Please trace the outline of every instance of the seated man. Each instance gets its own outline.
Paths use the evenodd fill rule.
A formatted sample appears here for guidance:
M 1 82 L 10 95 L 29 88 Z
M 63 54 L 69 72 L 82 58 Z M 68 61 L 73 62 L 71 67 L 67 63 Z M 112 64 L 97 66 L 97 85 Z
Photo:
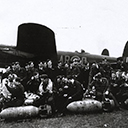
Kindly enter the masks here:
M 33 105 L 38 106 L 45 105 L 46 104 L 51 106 L 52 108 L 52 112 L 56 111 L 55 110 L 55 108 L 53 96 L 53 83 L 50 78 L 49 78 L 47 74 L 42 74 L 40 77 L 41 80 L 37 94 L 38 94 L 40 98 L 39 98 L 33 102 Z
M 65 114 L 66 110 L 66 106 L 70 103 L 74 101 L 82 100 L 83 96 L 83 88 L 80 82 L 74 79 L 70 79 L 62 77 L 64 78 L 61 79 L 61 83 L 60 81 L 57 80 L 57 82 L 59 82 L 60 86 L 59 84 L 59 88 L 55 90 L 57 91 L 55 99 L 56 103 L 56 108 L 57 106 L 58 112 L 61 114 L 59 115 L 63 114 L 61 115 Z M 57 85 L 58 83 L 56 83 Z
M 97 73 L 93 78 L 92 82 L 89 84 L 88 89 L 88 93 L 91 97 L 96 99 L 97 100 L 102 101 L 103 100 L 103 96 L 104 92 L 105 92 L 110 89 L 109 86 L 107 78 L 103 77 L 102 77 L 101 73 Z
M 8 94 L 10 94 L 6 96 L 8 97 L 5 96 L 3 102 L 3 109 L 6 108 L 11 107 L 15 107 L 23 105 L 24 101 L 24 88 L 20 81 L 20 77 L 19 79 L 15 74 L 9 74 L 7 80 L 5 77 L 5 80 L 3 82 L 3 86 L 5 86 L 5 88 L 3 88 L 2 93 L 3 91 L 3 95 L 5 95 L 4 92 L 5 90 L 4 89 L 8 90 Z

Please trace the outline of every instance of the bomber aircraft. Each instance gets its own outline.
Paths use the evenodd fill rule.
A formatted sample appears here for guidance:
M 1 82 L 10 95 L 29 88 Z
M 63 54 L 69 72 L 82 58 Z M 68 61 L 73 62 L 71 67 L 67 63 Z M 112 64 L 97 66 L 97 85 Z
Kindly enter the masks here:
M 49 28 L 43 25 L 35 23 L 24 23 L 18 26 L 17 46 L 14 46 L 0 45 L 0 67 L 3 68 L 7 65 L 11 64 L 13 62 L 18 61 L 22 64 L 24 64 L 29 61 L 33 61 L 36 63 L 38 63 L 40 61 L 46 61 L 47 59 L 51 59 L 53 62 L 53 64 L 57 64 L 58 61 L 61 61 L 63 63 L 72 61 L 75 57 L 76 58 L 82 61 L 84 63 L 97 61 L 96 62 L 102 61 L 105 57 L 109 62 L 116 62 L 118 58 L 114 57 L 110 57 L 107 49 L 104 49 L 101 55 L 97 55 L 91 54 L 88 53 L 83 50 L 80 52 L 74 51 L 76 52 L 59 51 L 57 52 L 55 40 L 55 35 L 53 31 Z M 128 43 L 126 43 L 122 57 L 125 57 L 125 59 L 128 63 L 128 58 L 127 60 L 128 52 L 127 54 L 128 48 Z

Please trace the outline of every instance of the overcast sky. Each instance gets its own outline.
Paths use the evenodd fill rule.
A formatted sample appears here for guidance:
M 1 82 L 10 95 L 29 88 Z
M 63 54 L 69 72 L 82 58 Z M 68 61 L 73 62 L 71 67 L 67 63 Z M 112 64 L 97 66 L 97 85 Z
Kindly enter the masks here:
M 0 44 L 12 45 L 16 45 L 17 41 L 17 30 L 19 25 L 23 23 L 33 22 L 41 24 L 46 26 L 52 29 L 55 33 L 56 42 L 57 46 L 57 50 L 72 51 L 84 49 L 87 52 L 95 54 L 101 54 L 102 50 L 105 48 L 109 49 L 110 56 L 117 56 L 115 57 L 121 56 L 126 42 L 128 39 L 128 0 L 0 0 Z

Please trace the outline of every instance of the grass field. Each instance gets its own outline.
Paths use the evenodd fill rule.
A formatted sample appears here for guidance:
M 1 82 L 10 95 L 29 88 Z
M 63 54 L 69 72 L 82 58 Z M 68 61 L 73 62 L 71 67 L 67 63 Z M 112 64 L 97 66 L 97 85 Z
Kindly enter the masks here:
M 26 119 L 14 121 L 7 121 L 1 120 L 0 123 L 0 128 L 127 128 L 128 126 L 128 110 L 118 110 L 120 111 L 115 111 L 108 113 L 99 113 L 91 114 L 93 113 L 87 114 L 68 114 L 62 117 L 56 117 L 44 119 L 45 118 L 40 118 Z

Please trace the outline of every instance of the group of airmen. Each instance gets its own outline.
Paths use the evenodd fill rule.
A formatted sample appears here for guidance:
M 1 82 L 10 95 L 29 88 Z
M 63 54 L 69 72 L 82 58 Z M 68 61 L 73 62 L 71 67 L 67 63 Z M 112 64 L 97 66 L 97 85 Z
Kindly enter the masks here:
M 40 110 L 47 105 L 51 111 L 49 114 L 54 115 L 63 116 L 66 112 L 66 106 L 70 103 L 74 101 L 83 100 L 87 98 L 92 98 L 101 102 L 102 102 L 104 111 L 111 111 L 112 108 L 117 109 L 123 108 L 124 109 L 128 109 L 128 71 L 127 64 L 125 64 L 121 58 L 117 60 L 116 64 L 113 66 L 108 62 L 106 58 L 101 62 L 86 63 L 84 65 L 80 60 L 76 59 L 69 63 L 62 63 L 60 60 L 56 66 L 54 66 L 51 60 L 44 61 L 40 61 L 36 66 L 33 61 L 29 61 L 25 66 L 21 66 L 19 62 L 14 62 L 10 65 L 6 66 L 6 71 L 1 73 L 0 78 L 1 76 L 0 95 L 0 109 L 2 110 L 9 107 L 14 107 L 30 105 L 42 108 Z

